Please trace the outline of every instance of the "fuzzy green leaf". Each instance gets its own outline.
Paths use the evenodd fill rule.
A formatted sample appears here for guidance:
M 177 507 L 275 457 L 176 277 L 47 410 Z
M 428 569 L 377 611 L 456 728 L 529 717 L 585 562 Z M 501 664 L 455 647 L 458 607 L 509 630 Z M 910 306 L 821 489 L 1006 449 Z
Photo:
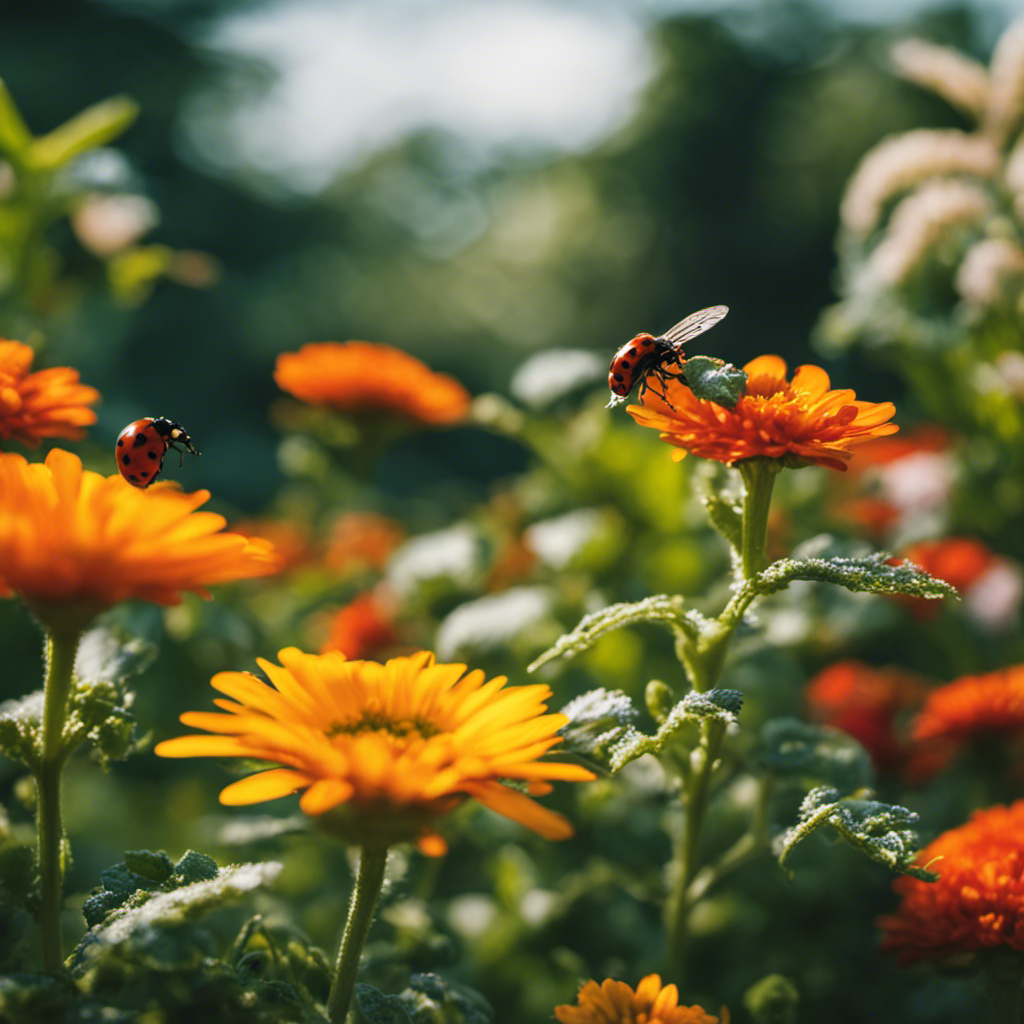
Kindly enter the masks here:
M 919 821 L 919 815 L 899 805 L 892 805 L 869 799 L 841 798 L 839 790 L 829 786 L 820 786 L 809 792 L 801 804 L 798 823 L 781 836 L 774 847 L 783 868 L 794 847 L 814 831 L 827 826 L 839 837 L 872 859 L 885 865 L 895 872 L 909 875 L 924 881 L 936 881 L 937 875 L 914 863 L 918 841 L 916 833 L 909 827 Z
M 253 890 L 271 884 L 283 866 L 275 862 L 235 864 L 219 870 L 216 878 L 185 885 L 168 892 L 153 894 L 143 892 L 133 895 L 124 909 L 116 910 L 104 919 L 104 923 L 94 927 L 87 933 L 74 957 L 76 968 L 81 967 L 101 953 L 104 947 L 114 946 L 149 928 L 193 920 L 235 900 Z M 108 884 L 108 878 L 104 876 L 104 885 Z
M 550 648 L 536 659 L 528 668 L 528 672 L 533 672 L 559 656 L 572 657 L 588 648 L 601 636 L 616 629 L 639 622 L 654 622 L 666 624 L 675 632 L 694 637 L 698 631 L 691 615 L 685 610 L 681 596 L 657 595 L 635 603 L 618 603 L 586 616 L 570 633 L 564 635 Z
M 716 358 L 704 355 L 697 355 L 687 359 L 683 365 L 683 374 L 688 384 L 696 397 L 713 402 L 730 410 L 734 408 L 746 389 L 747 375 L 742 369 Z
M 888 564 L 889 554 L 882 552 L 860 557 L 835 556 L 826 558 L 783 559 L 774 563 L 746 583 L 756 594 L 765 595 L 784 589 L 797 580 L 832 583 L 852 591 L 886 594 L 901 594 L 926 599 L 959 598 L 957 590 L 945 581 L 931 576 L 918 566 L 908 562 L 898 566 Z
M 619 740 L 611 747 L 609 768 L 612 773 L 617 773 L 628 763 L 647 753 L 660 754 L 684 727 L 706 720 L 718 720 L 728 724 L 736 724 L 736 716 L 742 704 L 742 696 L 737 691 L 721 689 L 702 692 L 691 691 L 670 711 L 654 735 L 649 736 L 630 726 Z
M 570 721 L 560 731 L 564 743 L 558 748 L 560 752 L 572 753 L 595 759 L 601 759 L 607 747 L 619 739 L 637 718 L 638 713 L 630 698 L 622 691 L 599 688 L 577 697 L 562 708 L 561 713 L 569 717 Z
M 139 109 L 135 101 L 123 96 L 115 96 L 88 107 L 52 131 L 33 140 L 27 150 L 27 161 L 38 170 L 55 170 L 67 164 L 76 157 L 87 151 L 104 145 L 123 133 L 137 117 Z
M 412 1024 L 412 1019 L 399 997 L 385 995 L 372 986 L 360 983 L 355 985 L 354 1000 L 353 999 L 357 1024 Z
M 847 792 L 866 786 L 873 781 L 873 770 L 869 755 L 858 742 L 842 731 L 831 727 L 811 724 L 792 718 L 770 719 L 762 728 L 761 739 L 762 747 L 759 760 L 764 769 L 777 777 L 793 779 L 805 783 L 809 780 L 828 783 Z
M 0 703 L 0 754 L 15 762 L 34 770 L 38 763 L 38 753 L 44 697 L 43 691 L 39 690 L 24 697 Z
M 493 1024 L 495 1017 L 494 1010 L 483 996 L 474 990 L 446 979 L 434 973 L 413 974 L 409 982 L 409 987 L 402 992 L 400 998 L 409 1009 L 415 1021 L 435 1021 L 441 1024 Z
M 114 626 L 102 626 L 87 631 L 82 637 L 76 654 L 75 673 L 80 683 L 117 683 L 144 671 L 155 659 L 158 649 L 156 644 Z

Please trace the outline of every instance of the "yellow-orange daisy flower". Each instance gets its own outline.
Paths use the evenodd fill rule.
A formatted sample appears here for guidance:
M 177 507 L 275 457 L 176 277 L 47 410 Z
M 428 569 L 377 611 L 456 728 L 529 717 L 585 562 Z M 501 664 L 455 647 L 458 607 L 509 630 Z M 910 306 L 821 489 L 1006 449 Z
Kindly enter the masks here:
M 166 757 L 218 756 L 253 758 L 282 765 L 230 784 L 219 796 L 224 805 L 249 805 L 303 790 L 299 806 L 308 814 L 321 817 L 325 828 L 359 841 L 394 842 L 420 837 L 420 849 L 433 855 L 444 851 L 429 823 L 470 797 L 550 839 L 566 839 L 573 831 L 565 817 L 543 807 L 502 780 L 522 782 L 535 796 L 551 791 L 547 780 L 584 781 L 595 775 L 579 765 L 538 760 L 561 740 L 557 732 L 569 720 L 562 714 L 544 714 L 552 690 L 540 684 L 508 688 L 504 676 L 487 681 L 482 670 L 467 672 L 465 665 L 437 664 L 429 651 L 384 662 L 349 661 L 339 651 L 314 656 L 289 647 L 279 652 L 280 666 L 260 658 L 259 663 L 271 686 L 245 672 L 223 672 L 214 677 L 211 685 L 229 698 L 214 700 L 223 713 L 189 712 L 180 721 L 215 734 L 182 736 L 159 744 L 155 752 Z
M 975 812 L 969 822 L 940 836 L 918 855 L 919 864 L 930 864 L 941 875 L 936 882 L 925 882 L 905 875 L 894 881 L 893 890 L 903 898 L 895 913 L 878 920 L 885 933 L 883 947 L 894 952 L 902 964 L 908 964 L 924 960 L 963 960 L 980 950 L 1004 945 L 1024 953 L 1024 800 L 1007 807 L 997 806 Z
M 31 373 L 34 350 L 19 341 L 0 340 L 0 438 L 13 438 L 31 447 L 37 446 L 43 438 L 60 438 L 68 440 L 81 440 L 85 435 L 84 428 L 96 422 L 96 413 L 87 407 L 99 400 L 101 394 L 94 388 L 80 383 L 78 371 L 67 367 L 56 367 Z
M 671 457 L 678 462 L 688 453 L 729 464 L 754 457 L 781 459 L 794 466 L 816 464 L 844 471 L 852 456 L 851 447 L 874 438 L 895 433 L 899 427 L 889 422 L 895 411 L 894 404 L 857 401 L 852 390 L 830 390 L 830 379 L 824 370 L 811 364 L 798 367 L 791 382 L 786 380 L 787 366 L 779 356 L 769 355 L 757 357 L 743 367 L 748 375 L 745 391 L 732 410 L 695 396 L 684 383 L 670 378 L 667 382 L 664 400 L 651 390 L 646 391 L 643 405 L 626 407 L 638 424 L 661 431 L 661 439 L 676 448 Z
M 581 987 L 576 1005 L 560 1005 L 554 1009 L 555 1019 L 562 1024 L 729 1024 L 729 1015 L 726 1009 L 721 1009 L 721 1018 L 708 1014 L 698 1006 L 687 1007 L 678 1005 L 678 990 L 674 984 L 662 986 L 660 975 L 652 974 L 641 980 L 635 992 L 628 984 L 609 978 L 600 983 L 589 981 Z
M 469 409 L 470 395 L 453 377 L 435 372 L 413 356 L 390 346 L 362 341 L 305 344 L 298 352 L 280 354 L 273 376 L 279 387 L 304 402 L 346 412 L 383 411 L 433 425 L 453 424 L 464 419 Z
M 393 644 L 397 639 L 394 617 L 394 601 L 386 590 L 378 589 L 358 595 L 348 604 L 339 609 L 331 618 L 329 635 L 320 652 L 339 651 L 351 659 L 360 659 L 372 655 Z
M 243 578 L 276 572 L 279 562 L 270 543 L 221 532 L 226 522 L 219 514 L 194 511 L 210 497 L 207 490 L 185 495 L 172 484 L 158 484 L 144 491 L 131 486 L 117 474 L 107 477 L 84 469 L 76 455 L 54 448 L 43 463 L 29 463 L 20 455 L 0 453 L 0 595 L 19 594 L 34 610 L 78 607 L 86 619 L 127 598 L 138 598 L 162 604 L 178 603 L 183 590 L 207 595 L 207 586 Z

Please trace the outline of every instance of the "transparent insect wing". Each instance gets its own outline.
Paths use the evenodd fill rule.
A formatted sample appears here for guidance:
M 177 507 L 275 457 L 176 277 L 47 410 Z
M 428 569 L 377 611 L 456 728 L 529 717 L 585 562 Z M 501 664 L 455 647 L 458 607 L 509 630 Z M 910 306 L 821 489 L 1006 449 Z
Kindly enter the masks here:
M 661 340 L 669 342 L 674 346 L 680 346 L 691 339 L 713 327 L 727 315 L 729 307 L 722 305 L 717 305 L 699 310 L 691 314 L 672 327 L 661 336 Z

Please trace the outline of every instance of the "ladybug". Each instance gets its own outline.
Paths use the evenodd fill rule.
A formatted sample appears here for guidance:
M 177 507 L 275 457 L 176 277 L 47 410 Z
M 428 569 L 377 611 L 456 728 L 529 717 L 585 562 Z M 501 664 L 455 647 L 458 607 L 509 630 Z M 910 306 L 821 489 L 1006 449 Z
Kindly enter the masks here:
M 646 390 L 653 390 L 648 379 L 654 376 L 661 384 L 661 397 L 667 401 L 664 393 L 667 379 L 682 380 L 682 372 L 672 373 L 667 367 L 674 362 L 681 362 L 681 348 L 687 341 L 708 330 L 722 320 L 728 312 L 728 306 L 718 305 L 695 311 L 658 337 L 645 333 L 639 334 L 619 349 L 610 363 L 608 384 L 612 394 L 608 407 L 616 405 L 625 400 L 635 386 L 639 384 L 639 397 L 641 401 Z
M 184 450 L 196 455 L 200 454 L 194 447 L 188 434 L 180 424 L 164 417 L 138 419 L 124 428 L 119 435 L 116 443 L 115 454 L 118 468 L 122 476 L 131 484 L 140 488 L 147 488 L 159 473 L 168 448 L 178 451 L 182 463 Z

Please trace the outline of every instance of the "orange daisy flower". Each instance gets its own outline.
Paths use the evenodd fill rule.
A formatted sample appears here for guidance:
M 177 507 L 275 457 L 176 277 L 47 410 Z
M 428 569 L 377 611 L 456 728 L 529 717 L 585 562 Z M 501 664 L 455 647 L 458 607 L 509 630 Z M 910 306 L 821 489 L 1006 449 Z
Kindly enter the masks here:
M 78 371 L 63 366 L 30 373 L 34 354 L 30 347 L 18 341 L 0 340 L 0 438 L 13 438 L 30 447 L 36 447 L 43 438 L 59 438 L 78 441 L 86 435 L 83 428 L 96 423 L 96 413 L 87 407 L 100 399 L 100 393 L 94 388 L 80 383 Z
M 881 771 L 890 771 L 899 767 L 905 756 L 904 745 L 897 733 L 894 722 L 899 713 L 920 704 L 925 692 L 922 681 L 902 670 L 891 668 L 878 669 L 852 659 L 838 662 L 822 670 L 808 684 L 805 697 L 811 717 L 817 721 L 839 728 L 855 738 L 869 752 L 876 767 Z
M 458 381 L 447 375 L 436 373 L 419 360 L 396 348 L 362 341 L 305 344 L 297 353 L 282 353 L 277 360 L 274 377 L 279 387 L 304 402 L 350 413 L 381 411 L 403 416 L 430 425 L 454 424 L 464 419 L 469 409 L 470 396 Z
M 279 652 L 280 665 L 258 660 L 271 685 L 240 671 L 215 675 L 211 685 L 229 698 L 214 700 L 223 713 L 189 712 L 180 721 L 217 735 L 180 737 L 158 744 L 156 754 L 167 757 L 218 756 L 253 758 L 282 765 L 230 784 L 219 796 L 224 805 L 247 805 L 275 799 L 302 789 L 301 810 L 320 818 L 323 828 L 364 844 L 371 835 L 377 845 L 417 838 L 422 851 L 434 856 L 444 852 L 444 843 L 431 828 L 432 821 L 470 797 L 550 839 L 565 839 L 573 833 L 568 821 L 502 781 L 522 781 L 534 795 L 551 791 L 547 780 L 585 781 L 595 776 L 579 765 L 538 760 L 561 740 L 557 732 L 569 720 L 562 714 L 544 714 L 551 690 L 543 684 L 507 688 L 504 676 L 486 682 L 482 670 L 467 673 L 464 665 L 436 664 L 428 651 L 386 662 L 349 661 L 339 651 L 315 656 L 291 647 Z
M 179 603 L 182 590 L 209 596 L 208 585 L 277 572 L 278 560 L 271 544 L 222 532 L 226 521 L 218 514 L 194 511 L 211 497 L 206 490 L 184 495 L 174 484 L 157 484 L 144 491 L 131 486 L 117 474 L 107 477 L 83 469 L 77 456 L 54 448 L 43 463 L 30 464 L 20 455 L 0 453 L 0 595 L 19 594 L 45 621 L 61 610 L 78 609 L 85 621 L 124 599 L 137 598 L 163 604 Z
M 885 933 L 882 947 L 893 951 L 903 965 L 925 960 L 942 961 L 970 959 L 975 951 L 1004 945 L 1024 953 L 1024 800 L 1009 807 L 997 806 L 975 812 L 969 822 L 938 837 L 917 856 L 919 864 L 932 864 L 941 877 L 933 884 L 903 875 L 893 883 L 893 889 L 903 899 L 894 914 L 878 919 Z
M 676 448 L 671 457 L 678 462 L 688 453 L 729 464 L 756 457 L 783 459 L 792 467 L 816 464 L 844 471 L 852 455 L 851 446 L 898 431 L 897 425 L 888 422 L 895 413 L 894 404 L 857 401 L 852 390 L 830 390 L 830 379 L 823 369 L 808 364 L 797 369 L 791 382 L 786 380 L 786 363 L 778 356 L 768 355 L 755 358 L 743 367 L 748 376 L 745 392 L 733 410 L 696 397 L 682 381 L 667 380 L 666 401 L 648 390 L 643 405 L 626 407 L 638 424 L 661 431 L 661 439 Z
M 355 569 L 383 569 L 394 550 L 406 539 L 405 531 L 398 522 L 372 512 L 350 512 L 340 517 L 332 528 L 325 559 L 327 566 L 337 572 L 345 572 Z
M 672 984 L 662 987 L 660 975 L 652 974 L 641 980 L 635 992 L 628 984 L 610 979 L 605 980 L 600 984 L 590 980 L 580 988 L 576 1005 L 560 1005 L 554 1009 L 555 1018 L 562 1024 L 729 1024 L 729 1012 L 723 1007 L 720 1018 L 710 1015 L 698 1006 L 679 1006 L 677 985 Z
M 339 651 L 351 659 L 362 659 L 379 651 L 394 643 L 398 636 L 394 623 L 393 601 L 378 589 L 358 596 L 347 605 L 338 610 L 331 619 L 329 637 L 322 647 L 321 652 Z

